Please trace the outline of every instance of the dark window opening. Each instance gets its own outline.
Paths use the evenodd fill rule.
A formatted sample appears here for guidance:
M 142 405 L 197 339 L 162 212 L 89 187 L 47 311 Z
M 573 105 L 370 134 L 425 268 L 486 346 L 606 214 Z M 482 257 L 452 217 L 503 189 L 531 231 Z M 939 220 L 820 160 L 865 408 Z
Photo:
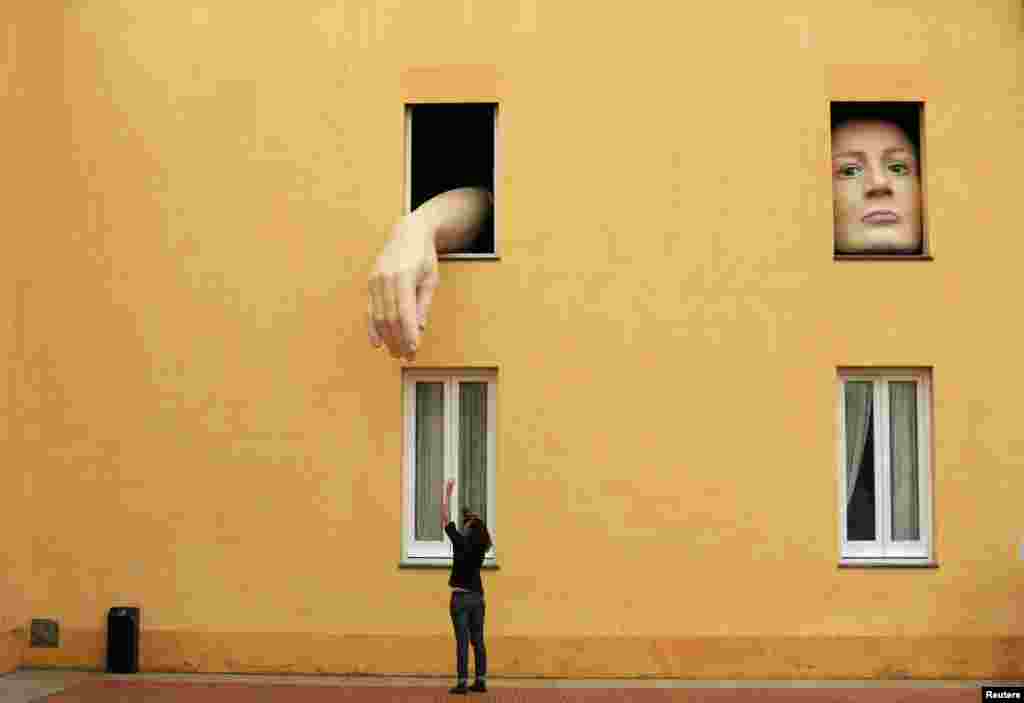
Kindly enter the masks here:
M 847 504 L 847 538 L 851 541 L 874 541 L 876 537 L 875 510 L 875 479 L 873 429 L 870 409 L 867 421 L 867 434 L 862 458 L 852 496 Z
M 919 102 L 831 102 L 831 128 L 833 129 L 845 122 L 855 120 L 882 120 L 893 122 L 903 130 L 913 145 L 918 155 L 920 155 L 921 143 L 921 114 L 923 105 Z
M 409 106 L 411 126 L 410 211 L 437 195 L 456 188 L 473 187 L 485 188 L 494 195 L 495 118 L 496 104 L 418 104 Z M 458 253 L 495 254 L 494 218 L 492 210 L 479 235 L 467 249 Z

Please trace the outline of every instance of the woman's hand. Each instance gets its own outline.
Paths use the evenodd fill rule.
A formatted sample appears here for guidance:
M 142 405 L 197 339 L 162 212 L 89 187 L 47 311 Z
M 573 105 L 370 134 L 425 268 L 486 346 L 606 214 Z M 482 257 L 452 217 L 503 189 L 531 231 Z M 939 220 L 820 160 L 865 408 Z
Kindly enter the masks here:
M 450 500 L 455 484 L 455 479 L 448 479 L 446 483 L 446 496 L 448 500 Z

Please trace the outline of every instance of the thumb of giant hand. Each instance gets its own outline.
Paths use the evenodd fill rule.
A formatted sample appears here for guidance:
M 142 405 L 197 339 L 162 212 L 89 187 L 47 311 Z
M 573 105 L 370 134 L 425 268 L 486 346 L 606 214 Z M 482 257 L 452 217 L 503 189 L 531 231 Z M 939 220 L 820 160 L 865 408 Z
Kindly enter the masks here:
M 418 331 L 424 331 L 427 323 L 430 307 L 436 290 L 440 281 L 439 274 L 436 266 L 430 267 L 417 286 L 416 295 L 417 319 Z

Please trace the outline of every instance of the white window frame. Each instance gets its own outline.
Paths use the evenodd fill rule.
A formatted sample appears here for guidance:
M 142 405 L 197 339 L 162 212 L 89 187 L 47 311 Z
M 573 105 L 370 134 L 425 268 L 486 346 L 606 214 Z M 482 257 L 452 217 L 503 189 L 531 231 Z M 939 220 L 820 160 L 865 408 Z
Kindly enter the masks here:
M 840 563 L 868 565 L 932 564 L 934 559 L 932 551 L 932 509 L 931 422 L 932 406 L 931 372 L 925 369 L 871 368 L 840 368 L 837 377 L 839 496 L 839 533 Z M 875 460 L 875 513 L 876 539 L 872 541 L 849 541 L 846 536 L 847 522 L 847 489 L 845 397 L 845 382 L 864 381 L 873 383 L 873 424 Z M 916 381 L 917 432 L 918 440 L 918 482 L 920 539 L 912 541 L 895 541 L 891 539 L 891 491 L 889 393 L 888 384 L 897 381 Z
M 459 525 L 460 487 L 458 482 L 459 406 L 458 383 L 463 382 L 487 382 L 487 514 L 484 518 L 492 538 L 496 541 L 496 515 L 495 502 L 497 402 L 497 371 L 489 369 L 465 369 L 451 370 L 403 369 L 403 414 L 404 418 L 403 465 L 403 565 L 423 565 L 450 566 L 452 561 L 452 544 L 445 535 L 440 542 L 415 540 L 416 382 L 444 383 L 444 425 L 446 432 L 444 452 L 445 462 L 444 477 L 457 479 L 449 508 L 453 520 Z M 497 557 L 494 546 L 485 555 L 484 566 L 495 566 Z M 439 513 L 429 518 L 440 522 Z
M 403 214 L 408 214 L 411 210 L 411 199 L 412 145 L 411 141 L 413 108 L 418 105 L 429 104 L 438 104 L 438 100 L 428 102 L 409 102 L 405 104 L 405 141 Z M 500 203 L 499 184 L 499 155 L 500 150 L 499 133 L 499 104 L 493 101 L 484 101 L 493 107 L 492 118 L 494 132 L 493 177 L 493 186 L 492 195 L 495 211 Z M 468 252 L 439 254 L 438 260 L 479 259 L 500 259 L 498 224 L 498 218 L 493 216 L 494 238 L 494 251 L 486 253 L 474 253 Z M 478 104 L 477 101 L 441 101 L 447 104 Z

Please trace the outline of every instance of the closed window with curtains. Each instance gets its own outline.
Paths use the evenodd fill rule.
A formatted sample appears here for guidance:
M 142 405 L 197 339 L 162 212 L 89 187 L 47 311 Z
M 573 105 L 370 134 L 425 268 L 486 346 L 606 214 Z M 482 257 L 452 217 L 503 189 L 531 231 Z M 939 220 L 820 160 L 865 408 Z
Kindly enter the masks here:
M 405 447 L 404 452 L 405 494 L 403 564 L 450 564 L 451 546 L 441 526 L 441 505 L 445 483 L 448 478 L 457 480 L 449 511 L 450 517 L 459 527 L 462 508 L 467 508 L 482 515 L 495 542 L 495 496 L 496 372 L 489 370 L 466 370 L 446 371 L 406 369 L 404 380 Z M 484 562 L 494 564 L 495 555 L 493 547 Z
M 930 371 L 918 369 L 845 369 L 839 373 L 841 559 L 846 562 L 877 561 L 899 563 L 931 561 L 931 504 L 930 431 L 931 392 Z

